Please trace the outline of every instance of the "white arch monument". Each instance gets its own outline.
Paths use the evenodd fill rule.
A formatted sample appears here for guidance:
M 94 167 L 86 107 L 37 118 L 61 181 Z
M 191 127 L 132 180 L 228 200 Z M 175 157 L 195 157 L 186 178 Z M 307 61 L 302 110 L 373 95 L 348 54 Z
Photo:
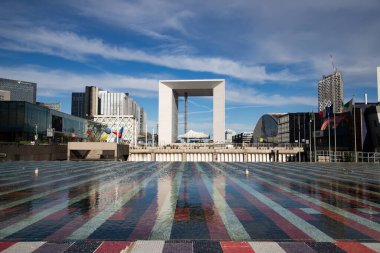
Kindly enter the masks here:
M 178 97 L 187 95 L 188 96 L 213 96 L 213 139 L 214 143 L 224 143 L 225 139 L 225 79 L 207 79 L 205 80 L 165 80 L 159 81 L 159 112 L 158 141 L 160 146 L 173 143 L 177 140 L 178 130 Z

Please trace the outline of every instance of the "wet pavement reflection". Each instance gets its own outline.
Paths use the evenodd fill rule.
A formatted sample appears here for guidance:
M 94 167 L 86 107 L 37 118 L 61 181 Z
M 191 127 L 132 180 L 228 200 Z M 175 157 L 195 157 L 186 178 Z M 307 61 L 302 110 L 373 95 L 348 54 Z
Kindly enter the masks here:
M 71 161 L 25 162 L 0 162 L 0 241 L 56 241 L 85 240 L 104 241 L 169 240 L 201 240 L 244 241 L 267 240 L 281 242 L 287 247 L 287 242 L 334 243 L 341 240 L 368 242 L 380 242 L 380 166 L 376 164 L 361 164 L 345 163 L 339 164 L 279 163 L 202 163 L 112 162 L 75 162 Z

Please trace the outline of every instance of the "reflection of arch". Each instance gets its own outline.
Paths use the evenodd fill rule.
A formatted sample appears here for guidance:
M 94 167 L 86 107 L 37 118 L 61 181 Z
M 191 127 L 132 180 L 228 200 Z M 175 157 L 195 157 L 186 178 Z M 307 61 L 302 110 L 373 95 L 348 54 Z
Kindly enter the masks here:
M 342 115 L 339 115 L 339 117 L 335 119 L 335 124 L 334 122 L 334 118 L 329 118 L 324 121 L 321 127 L 322 132 L 324 130 L 325 130 L 330 123 L 334 123 L 334 124 L 333 128 L 337 128 L 342 121 L 346 119 L 346 117 L 343 113 Z

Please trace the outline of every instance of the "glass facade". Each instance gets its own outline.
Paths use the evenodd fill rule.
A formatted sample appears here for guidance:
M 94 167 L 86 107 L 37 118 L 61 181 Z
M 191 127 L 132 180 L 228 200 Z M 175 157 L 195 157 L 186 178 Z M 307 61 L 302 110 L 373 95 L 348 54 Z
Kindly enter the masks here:
M 88 138 L 88 129 L 94 129 L 98 130 L 94 132 L 96 136 L 101 134 L 101 130 L 106 127 L 101 124 L 81 118 L 33 104 L 19 101 L 0 101 L 0 141 L 9 141 L 13 142 L 24 141 L 30 141 L 34 140 L 34 136 L 37 132 L 39 141 L 47 138 L 46 137 L 48 128 L 55 128 L 55 138 L 60 139 L 61 143 L 64 139 L 75 138 L 80 140 Z
M 275 116 L 268 114 L 266 114 L 261 117 L 257 123 L 253 133 L 253 142 L 273 142 L 277 141 L 275 139 L 278 133 L 278 118 Z
M 72 94 L 72 101 L 71 114 L 75 116 L 77 116 L 83 118 L 85 117 L 85 110 L 84 106 L 85 100 L 85 93 L 75 92 L 73 93 Z

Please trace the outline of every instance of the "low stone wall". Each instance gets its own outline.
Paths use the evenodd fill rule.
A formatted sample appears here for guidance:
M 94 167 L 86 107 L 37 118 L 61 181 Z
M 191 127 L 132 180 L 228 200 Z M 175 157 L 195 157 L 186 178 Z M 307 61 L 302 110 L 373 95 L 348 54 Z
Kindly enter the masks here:
M 0 153 L 5 155 L 6 157 L 0 156 L 0 161 L 17 161 L 22 160 L 29 161 L 33 160 L 34 161 L 63 160 L 67 160 L 67 145 L 30 145 L 8 144 L 0 144 Z
M 129 145 L 121 145 L 116 143 L 94 142 L 69 142 L 67 152 L 67 159 L 70 160 L 124 160 L 122 161 L 128 160 L 129 152 Z
M 184 148 L 164 148 L 134 149 L 130 149 L 129 161 L 162 161 L 171 162 L 175 161 L 188 162 L 201 162 L 199 161 L 208 162 L 283 162 L 306 161 L 304 154 L 303 156 L 304 148 L 295 148 L 227 148 L 223 149 L 203 148 L 186 149 Z

